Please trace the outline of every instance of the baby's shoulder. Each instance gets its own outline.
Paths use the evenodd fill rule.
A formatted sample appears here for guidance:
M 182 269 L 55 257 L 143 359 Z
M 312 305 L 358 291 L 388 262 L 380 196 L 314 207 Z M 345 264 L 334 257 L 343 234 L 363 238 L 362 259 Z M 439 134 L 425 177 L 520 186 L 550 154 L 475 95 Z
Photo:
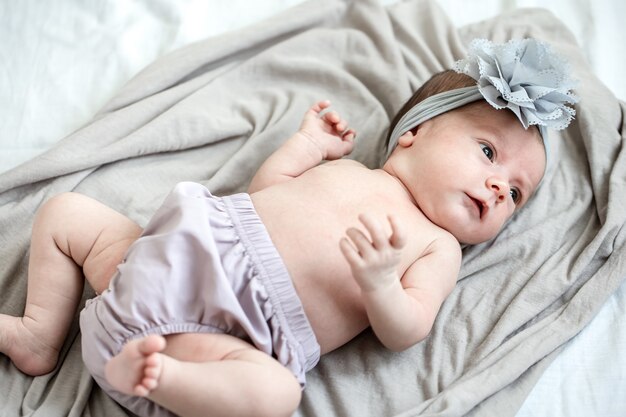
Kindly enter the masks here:
M 439 259 L 448 259 L 452 261 L 460 260 L 462 250 L 459 242 L 451 233 L 427 220 L 422 230 L 422 237 L 424 245 L 424 250 L 421 257 L 429 255 Z
M 441 228 L 435 235 L 431 245 L 435 249 L 442 252 L 447 254 L 451 257 L 456 258 L 460 258 L 462 250 L 460 244 L 456 238 L 449 232 Z
M 358 167 L 368 169 L 365 165 L 358 161 L 350 159 L 347 159 L 343 158 L 345 159 L 340 159 L 329 161 L 325 163 L 320 165 L 320 167 Z
M 416 285 L 423 286 L 425 282 L 430 282 L 437 288 L 444 289 L 447 295 L 455 285 L 461 265 L 461 257 L 462 253 L 460 245 L 456 239 L 447 231 L 442 229 L 434 231 L 426 237 L 426 244 L 425 248 L 408 269 L 403 277 L 406 286 L 411 286 Z

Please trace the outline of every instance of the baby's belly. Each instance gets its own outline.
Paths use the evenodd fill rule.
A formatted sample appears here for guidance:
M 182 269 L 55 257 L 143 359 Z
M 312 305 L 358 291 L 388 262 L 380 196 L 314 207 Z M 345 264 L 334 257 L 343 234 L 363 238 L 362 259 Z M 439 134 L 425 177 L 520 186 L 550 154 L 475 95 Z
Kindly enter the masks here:
M 339 248 L 339 241 L 345 230 L 345 226 L 338 224 L 339 219 L 301 218 L 277 219 L 273 217 L 267 221 L 259 214 L 266 226 L 268 232 L 290 275 L 308 318 L 324 354 L 344 344 L 357 335 L 368 326 L 367 319 L 360 297 L 360 290 L 352 277 L 349 266 Z
M 335 194 L 319 191 L 337 188 L 331 184 L 318 184 L 313 181 L 305 182 L 295 180 L 266 189 L 251 196 L 255 208 L 283 260 L 298 293 L 323 353 L 330 351 L 346 343 L 368 327 L 367 317 L 361 299 L 361 292 L 352 276 L 349 265 L 340 250 L 339 243 L 349 227 L 363 227 L 358 220 L 358 214 L 364 210 L 364 199 L 345 190 Z M 387 203 L 378 203 L 367 210 L 382 218 L 390 211 Z
M 295 287 L 311 325 L 320 345 L 322 354 L 327 353 L 343 345 L 369 326 L 368 320 L 359 295 L 360 290 L 353 285 L 349 285 L 345 282 L 328 282 L 328 277 L 306 277 L 295 275 L 293 279 Z
M 290 235 L 279 234 L 274 242 L 292 279 L 295 288 L 324 354 L 348 342 L 368 326 L 367 318 L 361 299 L 361 291 L 353 277 L 349 266 L 339 248 L 339 240 L 341 235 L 332 233 L 324 239 L 315 239 L 314 231 L 305 226 L 303 229 L 292 228 Z M 323 235 L 322 228 L 317 228 L 317 236 Z

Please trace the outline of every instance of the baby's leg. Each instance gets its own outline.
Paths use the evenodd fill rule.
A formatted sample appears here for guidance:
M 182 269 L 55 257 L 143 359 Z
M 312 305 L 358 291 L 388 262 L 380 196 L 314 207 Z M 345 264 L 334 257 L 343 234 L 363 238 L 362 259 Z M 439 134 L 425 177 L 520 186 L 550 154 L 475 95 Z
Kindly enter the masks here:
M 49 372 L 55 367 L 60 349 L 67 334 L 83 290 L 84 275 L 97 292 L 103 291 L 129 246 L 141 233 L 141 228 L 129 219 L 96 201 L 80 194 L 66 193 L 55 197 L 46 202 L 37 213 L 33 226 L 29 261 L 27 301 L 23 317 L 0 315 L 0 352 L 8 355 L 19 369 L 30 375 L 40 375 Z
M 176 334 L 167 336 L 167 342 L 159 336 L 150 336 L 127 343 L 121 352 L 107 364 L 105 372 L 108 382 L 116 389 L 129 395 L 142 395 L 175 413 L 182 416 L 291 416 L 299 404 L 301 396 L 300 385 L 292 374 L 275 360 L 242 340 L 228 335 L 218 334 Z

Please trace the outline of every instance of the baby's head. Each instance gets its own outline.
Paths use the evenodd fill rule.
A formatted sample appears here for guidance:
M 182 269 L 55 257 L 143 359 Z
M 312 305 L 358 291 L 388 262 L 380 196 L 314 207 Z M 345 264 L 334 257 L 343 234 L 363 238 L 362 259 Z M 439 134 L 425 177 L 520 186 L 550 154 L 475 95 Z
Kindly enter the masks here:
M 450 232 L 462 243 L 476 244 L 493 238 L 515 211 L 526 203 L 541 182 L 548 161 L 547 128 L 564 129 L 574 117 L 574 110 L 564 104 L 577 101 L 569 92 L 572 83 L 567 77 L 564 61 L 554 55 L 545 44 L 533 40 L 513 41 L 499 46 L 480 39 L 473 42 L 467 59 L 457 62 L 456 71 L 449 70 L 435 75 L 413 95 L 392 121 L 388 146 L 388 158 L 384 168 L 398 177 L 407 188 L 424 214 L 434 223 Z

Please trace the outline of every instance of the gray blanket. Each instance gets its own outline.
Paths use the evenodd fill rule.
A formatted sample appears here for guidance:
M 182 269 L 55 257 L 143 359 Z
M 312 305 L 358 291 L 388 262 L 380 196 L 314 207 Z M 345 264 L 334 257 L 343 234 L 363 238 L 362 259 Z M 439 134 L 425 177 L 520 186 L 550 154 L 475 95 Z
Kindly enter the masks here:
M 346 346 L 324 357 L 311 374 L 298 416 L 407 416 L 514 415 L 540 374 L 568 340 L 582 330 L 626 275 L 625 220 L 626 153 L 622 151 L 624 106 L 595 78 L 570 32 L 552 15 L 542 10 L 522 10 L 457 30 L 434 4 L 421 0 L 405 1 L 385 9 L 372 0 L 313 0 L 252 27 L 183 48 L 155 62 L 124 87 L 95 119 L 40 157 L 0 176 L 0 312 L 21 315 L 26 295 L 28 247 L 33 216 L 39 204 L 57 193 L 71 190 L 92 196 L 144 225 L 174 184 L 185 179 L 202 182 L 218 195 L 243 190 L 262 161 L 297 128 L 303 113 L 315 100 L 328 97 L 360 133 L 353 157 L 374 168 L 381 162 L 382 141 L 390 119 L 415 89 L 433 73 L 449 67 L 464 54 L 466 44 L 476 36 L 501 41 L 514 37 L 532 36 L 550 42 L 571 61 L 576 79 L 580 79 L 577 121 L 563 134 L 552 134 L 552 162 L 538 194 L 493 241 L 466 249 L 458 285 L 442 308 L 429 339 L 403 353 L 388 352 L 368 330 Z M 20 374 L 5 356 L 0 357 L 0 416 L 123 416 L 127 414 L 96 387 L 82 365 L 78 330 L 75 322 L 65 345 L 58 368 L 49 375 L 33 378 Z M 94 294 L 86 288 L 84 298 Z

